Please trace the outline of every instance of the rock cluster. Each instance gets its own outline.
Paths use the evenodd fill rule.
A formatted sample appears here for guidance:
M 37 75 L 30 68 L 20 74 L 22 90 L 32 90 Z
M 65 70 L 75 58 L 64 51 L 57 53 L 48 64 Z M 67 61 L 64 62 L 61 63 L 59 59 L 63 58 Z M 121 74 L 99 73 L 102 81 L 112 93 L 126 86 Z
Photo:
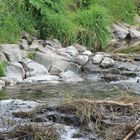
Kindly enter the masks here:
M 22 39 L 19 44 L 4 44 L 0 45 L 1 50 L 0 54 L 0 58 L 4 61 L 6 61 L 6 73 L 5 77 L 0 77 L 0 89 L 7 85 L 11 86 L 15 84 L 22 83 L 42 83 L 51 82 L 55 83 L 64 82 L 79 82 L 84 80 L 84 78 L 88 77 L 93 74 L 99 74 L 100 79 L 104 79 L 108 81 L 115 81 L 124 79 L 128 79 L 130 77 L 134 77 L 138 75 L 140 70 L 140 65 L 138 57 L 132 58 L 132 61 L 129 61 L 127 57 L 117 56 L 101 52 L 95 54 L 90 51 L 85 47 L 78 44 L 74 44 L 73 46 L 69 46 L 64 48 L 58 40 L 54 39 L 53 41 L 43 40 L 31 40 L 30 36 L 26 36 L 28 37 Z M 114 26 L 117 28 L 117 25 Z M 123 35 L 128 32 L 126 32 L 122 35 Z

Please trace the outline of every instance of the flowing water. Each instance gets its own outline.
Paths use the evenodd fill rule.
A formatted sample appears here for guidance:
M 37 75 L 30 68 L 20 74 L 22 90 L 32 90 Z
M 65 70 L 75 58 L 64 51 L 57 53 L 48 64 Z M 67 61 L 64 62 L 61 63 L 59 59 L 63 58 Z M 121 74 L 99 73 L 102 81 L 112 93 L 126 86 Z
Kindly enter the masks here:
M 50 105 L 58 105 L 64 102 L 71 101 L 69 100 L 75 99 L 79 99 L 83 98 L 94 99 L 94 98 L 98 99 L 102 99 L 109 98 L 107 99 L 113 98 L 130 95 L 137 96 L 139 96 L 140 90 L 140 84 L 138 78 L 134 79 L 131 79 L 126 81 L 122 81 L 113 83 L 108 83 L 101 81 L 94 81 L 90 79 L 80 83 L 75 84 L 71 83 L 67 84 L 62 83 L 58 84 L 51 84 L 29 85 L 17 85 L 13 87 L 8 87 L 2 91 L 0 91 L 0 100 L 3 102 L 8 102 L 6 101 L 13 100 L 14 102 L 13 107 L 22 104 L 17 104 L 20 102 L 15 102 L 14 98 L 15 99 L 29 101 L 35 101 L 44 103 L 44 102 Z M 86 140 L 95 139 L 97 140 L 96 134 L 91 133 L 85 134 L 80 138 L 73 138 L 73 135 L 79 132 L 80 131 L 78 127 L 56 124 L 60 127 L 62 127 L 64 131 L 61 134 L 61 140 Z M 7 107 L 8 105 L 2 107 L 2 103 L 0 105 L 1 111 L 3 113 L 5 108 L 9 109 L 4 112 L 6 112 L 11 109 Z M 25 107 L 21 106 L 21 110 Z M 10 105 L 11 108 L 11 102 L 9 105 Z

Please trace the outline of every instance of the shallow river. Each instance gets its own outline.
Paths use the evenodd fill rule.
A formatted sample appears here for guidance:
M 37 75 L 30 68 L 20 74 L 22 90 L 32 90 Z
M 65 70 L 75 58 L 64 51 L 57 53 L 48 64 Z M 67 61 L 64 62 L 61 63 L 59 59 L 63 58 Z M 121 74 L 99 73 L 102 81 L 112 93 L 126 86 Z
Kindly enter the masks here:
M 75 84 L 70 83 L 68 84 L 60 83 L 62 84 L 50 84 L 30 85 L 17 85 L 14 87 L 8 87 L 2 91 L 0 91 L 0 100 L 13 99 L 20 99 L 30 101 L 30 100 L 40 102 L 44 102 L 50 105 L 58 105 L 64 102 L 66 102 L 76 98 L 76 99 L 83 98 L 94 99 L 92 98 L 100 99 L 104 99 L 109 98 L 107 99 L 113 98 L 130 95 L 136 96 L 140 96 L 140 87 L 139 78 L 134 78 L 136 79 L 131 79 L 127 81 L 122 81 L 115 83 L 108 83 L 101 81 L 94 81 L 90 80 Z M 74 127 L 70 126 L 63 126 L 61 125 L 65 131 L 66 132 L 61 135 L 61 140 L 84 140 L 97 139 L 95 134 L 88 134 L 88 136 L 85 135 L 81 138 L 72 138 L 72 135 L 78 132 L 79 128 Z

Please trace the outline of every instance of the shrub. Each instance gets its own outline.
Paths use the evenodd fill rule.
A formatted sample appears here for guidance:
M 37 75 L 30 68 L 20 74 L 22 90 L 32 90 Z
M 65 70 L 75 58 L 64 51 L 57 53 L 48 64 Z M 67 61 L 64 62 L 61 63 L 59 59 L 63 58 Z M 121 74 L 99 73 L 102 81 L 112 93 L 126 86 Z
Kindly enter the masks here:
M 104 0 L 102 3 L 102 5 L 108 9 L 110 15 L 112 16 L 114 22 L 115 21 L 122 21 L 126 22 L 131 23 L 133 22 L 133 18 L 135 14 L 135 8 L 136 8 L 134 3 L 133 0 Z
M 20 38 L 20 34 L 21 30 L 25 30 L 31 32 L 34 30 L 34 26 L 35 26 L 32 15 L 27 11 L 25 9 L 25 1 L 23 0 L 4 0 L 0 2 L 0 8 L 1 6 L 0 13 L 0 43 L 16 43 L 19 38 Z
M 27 57 L 32 60 L 34 60 L 34 59 L 36 56 L 36 51 L 33 51 L 29 53 Z
M 132 0 L 4 0 L 0 2 L 0 43 L 15 43 L 20 37 L 20 30 L 24 30 L 30 33 L 34 33 L 35 30 L 39 31 L 41 39 L 51 38 L 55 38 L 61 41 L 64 45 L 68 45 L 74 42 L 79 42 L 84 45 L 91 47 L 101 48 L 105 48 L 107 45 L 109 37 L 108 27 L 109 23 L 109 18 L 112 17 L 112 22 L 117 21 L 123 21 L 131 23 L 133 21 L 133 17 L 135 13 L 135 6 Z
M 100 47 L 105 48 L 107 46 L 109 38 L 108 23 L 109 25 L 109 17 L 107 15 L 107 10 L 102 7 L 98 5 L 94 5 L 96 6 L 90 8 L 90 9 L 78 12 L 75 21 L 81 26 L 82 30 L 80 33 L 80 36 L 77 37 L 80 38 L 79 41 L 90 47 L 95 47 L 97 49 L 102 48 Z

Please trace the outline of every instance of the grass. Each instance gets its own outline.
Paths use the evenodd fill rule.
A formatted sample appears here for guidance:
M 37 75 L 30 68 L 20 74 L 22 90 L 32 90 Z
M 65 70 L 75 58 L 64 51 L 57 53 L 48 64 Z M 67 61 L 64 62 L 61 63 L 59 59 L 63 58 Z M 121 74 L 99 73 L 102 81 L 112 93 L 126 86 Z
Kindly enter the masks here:
M 36 56 L 36 51 L 33 51 L 29 52 L 27 57 L 32 60 L 34 60 L 34 59 Z
M 5 70 L 6 72 L 5 67 L 5 66 L 3 62 L 0 62 L 0 77 L 5 76 Z
M 102 49 L 106 48 L 108 43 L 109 37 L 109 32 L 108 28 L 109 22 L 109 17 L 108 17 L 106 9 L 98 5 L 94 5 L 96 6 L 90 8 L 90 9 L 78 12 L 76 17 L 75 19 L 77 23 L 81 26 L 82 30 L 79 34 L 81 34 L 77 37 L 79 37 L 79 42 L 87 46 L 92 47 L 98 50 L 102 48 Z
M 108 27 L 110 26 L 110 22 L 119 21 L 124 21 L 129 23 L 133 23 L 133 17 L 135 14 L 135 6 L 132 0 L 103 0 L 105 1 L 99 0 L 76 0 L 78 1 L 72 0 L 46 0 L 48 1 L 40 0 L 3 0 L 0 4 L 1 9 L 0 10 L 0 43 L 15 43 L 19 40 L 21 31 L 24 30 L 30 33 L 34 33 L 34 32 L 38 31 L 42 39 L 50 39 L 55 38 L 61 41 L 64 46 L 66 46 L 76 42 L 89 47 L 89 48 L 100 49 L 106 49 L 110 35 Z
M 140 45 L 137 46 L 125 48 L 120 49 L 117 51 L 116 52 L 127 54 L 134 53 L 140 54 Z

